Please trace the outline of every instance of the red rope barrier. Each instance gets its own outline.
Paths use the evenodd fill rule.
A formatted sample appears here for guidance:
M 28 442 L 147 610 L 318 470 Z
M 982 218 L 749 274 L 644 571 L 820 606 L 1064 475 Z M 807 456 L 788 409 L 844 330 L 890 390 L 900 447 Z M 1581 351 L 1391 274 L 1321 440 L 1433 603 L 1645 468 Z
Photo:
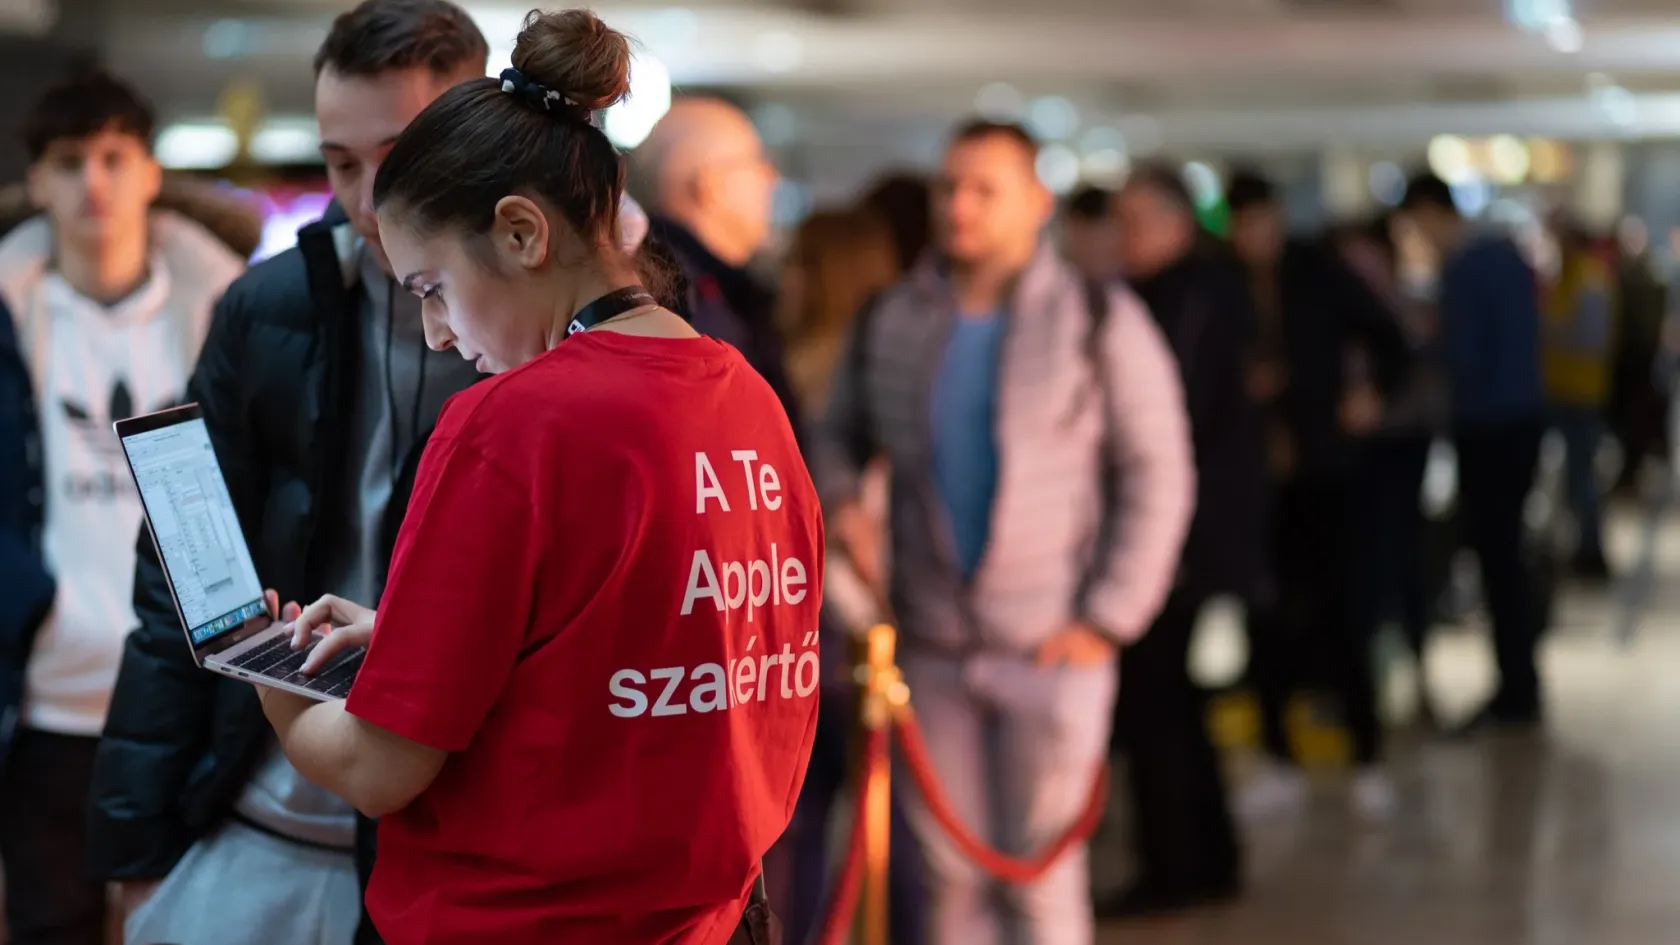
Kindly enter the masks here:
M 864 876 L 866 844 L 866 803 L 868 795 L 866 788 L 872 773 L 880 766 L 886 764 L 887 729 L 865 731 L 863 762 L 856 783 L 856 807 L 849 846 L 834 888 L 820 938 L 819 945 L 843 945 L 851 929 Z
M 965 856 L 996 879 L 1021 886 L 1041 879 L 1070 849 L 1089 840 L 1101 822 L 1109 791 L 1107 766 L 1098 765 L 1086 805 L 1069 829 L 1042 851 L 1029 858 L 1010 857 L 985 843 L 957 816 L 935 772 L 900 673 L 893 664 L 895 636 L 891 625 L 879 624 L 869 631 L 867 661 L 857 669 L 863 698 L 864 752 L 857 785 L 856 810 L 849 846 L 822 925 L 819 945 L 842 945 L 851 930 L 864 884 L 868 853 L 870 784 L 886 776 L 889 724 L 896 728 L 906 762 L 932 816 Z M 885 935 L 884 917 L 872 911 L 863 934 L 870 942 Z
M 956 814 L 938 779 L 928 755 L 923 734 L 912 709 L 905 704 L 895 717 L 900 746 L 910 771 L 933 817 L 967 857 L 996 879 L 1018 885 L 1029 884 L 1041 878 L 1069 849 L 1090 839 L 1100 824 L 1109 793 L 1107 767 L 1099 766 L 1085 807 L 1076 821 L 1064 834 L 1037 855 L 1026 859 L 1010 857 L 985 843 L 968 828 Z

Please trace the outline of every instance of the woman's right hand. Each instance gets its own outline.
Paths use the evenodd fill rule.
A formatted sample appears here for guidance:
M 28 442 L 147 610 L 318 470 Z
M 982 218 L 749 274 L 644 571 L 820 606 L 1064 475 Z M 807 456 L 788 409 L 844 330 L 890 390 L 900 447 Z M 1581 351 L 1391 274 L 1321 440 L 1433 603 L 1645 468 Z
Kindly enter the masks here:
M 299 670 L 304 673 L 315 673 L 348 649 L 367 646 L 370 642 L 376 618 L 376 611 L 332 595 L 326 595 L 304 608 L 292 622 L 292 648 L 302 650 L 320 633 L 321 637 Z

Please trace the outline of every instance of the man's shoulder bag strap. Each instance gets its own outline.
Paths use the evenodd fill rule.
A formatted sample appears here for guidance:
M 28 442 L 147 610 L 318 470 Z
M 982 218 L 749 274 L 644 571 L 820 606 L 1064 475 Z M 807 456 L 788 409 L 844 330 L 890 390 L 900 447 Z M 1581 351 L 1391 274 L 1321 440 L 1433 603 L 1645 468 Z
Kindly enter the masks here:
M 1078 584 L 1075 614 L 1083 614 L 1090 588 L 1100 576 L 1119 527 L 1115 513 L 1119 500 L 1119 470 L 1115 457 L 1116 424 L 1112 399 L 1111 366 L 1105 343 L 1107 324 L 1110 314 L 1110 293 L 1101 281 L 1087 279 L 1083 284 L 1087 320 L 1083 351 L 1095 388 L 1102 420 L 1102 434 L 1099 441 L 1097 471 L 1099 479 L 1100 514 L 1098 531 L 1089 568 Z

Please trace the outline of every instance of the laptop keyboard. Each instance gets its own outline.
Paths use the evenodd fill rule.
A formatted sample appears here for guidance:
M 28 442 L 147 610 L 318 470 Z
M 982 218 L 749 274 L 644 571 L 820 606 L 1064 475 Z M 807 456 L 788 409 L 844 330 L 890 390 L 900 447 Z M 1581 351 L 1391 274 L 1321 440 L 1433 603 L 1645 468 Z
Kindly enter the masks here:
M 298 672 L 315 644 L 303 650 L 292 650 L 290 634 L 282 634 L 230 661 L 229 665 L 246 672 L 298 686 L 335 698 L 347 697 L 365 653 L 365 648 L 355 648 L 341 653 L 314 675 L 308 675 Z

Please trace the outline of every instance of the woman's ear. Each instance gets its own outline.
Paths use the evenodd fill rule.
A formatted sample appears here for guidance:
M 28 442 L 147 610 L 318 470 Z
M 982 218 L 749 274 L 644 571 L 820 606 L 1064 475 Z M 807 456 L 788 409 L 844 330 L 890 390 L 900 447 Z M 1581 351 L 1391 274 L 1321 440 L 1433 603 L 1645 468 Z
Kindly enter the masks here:
M 513 195 L 502 198 L 496 205 L 489 237 L 498 254 L 524 269 L 535 269 L 543 266 L 549 251 L 550 232 L 547 217 L 534 202 L 524 196 Z

